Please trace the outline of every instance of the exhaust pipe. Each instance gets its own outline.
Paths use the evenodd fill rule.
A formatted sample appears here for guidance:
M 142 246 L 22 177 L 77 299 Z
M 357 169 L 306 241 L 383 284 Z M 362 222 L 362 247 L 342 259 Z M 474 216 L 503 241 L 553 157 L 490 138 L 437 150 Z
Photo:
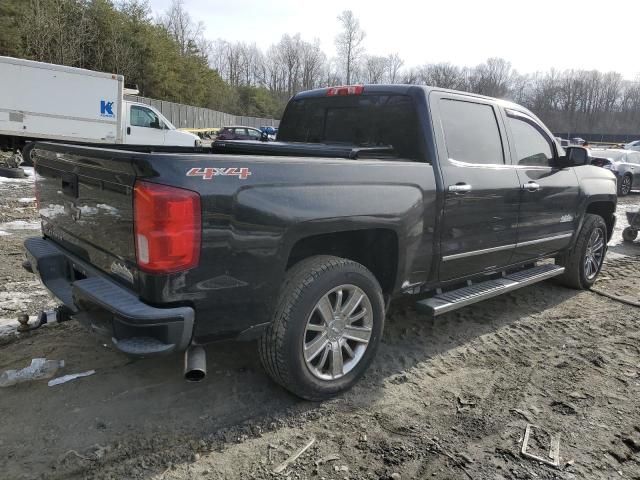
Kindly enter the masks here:
M 198 382 L 204 379 L 206 375 L 206 353 L 203 347 L 199 345 L 192 345 L 185 351 L 185 363 L 184 376 L 187 381 Z

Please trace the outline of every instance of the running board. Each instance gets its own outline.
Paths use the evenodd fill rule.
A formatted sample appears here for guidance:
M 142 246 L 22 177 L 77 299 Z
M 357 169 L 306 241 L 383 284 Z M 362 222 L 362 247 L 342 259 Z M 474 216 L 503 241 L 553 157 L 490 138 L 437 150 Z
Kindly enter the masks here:
M 564 272 L 564 267 L 551 264 L 545 264 L 540 266 L 519 271 L 494 280 L 489 280 L 459 289 L 446 292 L 424 300 L 418 301 L 416 307 L 418 312 L 437 316 L 477 302 L 503 294 L 559 275 Z

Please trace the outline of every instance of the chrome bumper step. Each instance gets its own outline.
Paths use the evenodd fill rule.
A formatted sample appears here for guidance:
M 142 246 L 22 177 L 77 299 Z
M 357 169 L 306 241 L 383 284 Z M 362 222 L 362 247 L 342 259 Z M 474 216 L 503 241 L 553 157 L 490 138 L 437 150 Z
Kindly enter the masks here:
M 485 281 L 455 290 L 449 291 L 424 300 L 418 301 L 416 307 L 419 312 L 437 316 L 480 301 L 490 298 L 560 275 L 564 272 L 564 267 L 551 264 L 546 264 L 519 271 L 497 279 Z

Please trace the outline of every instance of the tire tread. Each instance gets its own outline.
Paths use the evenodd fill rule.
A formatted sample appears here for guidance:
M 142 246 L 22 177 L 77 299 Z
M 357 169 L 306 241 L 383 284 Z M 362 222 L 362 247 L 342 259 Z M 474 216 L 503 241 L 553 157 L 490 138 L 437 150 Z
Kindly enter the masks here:
M 286 389 L 308 400 L 323 400 L 326 395 L 318 395 L 308 391 L 295 382 L 284 356 L 287 346 L 285 340 L 285 335 L 290 326 L 296 319 L 292 317 L 292 309 L 298 300 L 312 283 L 331 270 L 349 267 L 360 271 L 378 284 L 372 273 L 362 265 L 349 259 L 325 255 L 317 255 L 303 260 L 296 264 L 287 271 L 276 302 L 271 324 L 260 338 L 258 345 L 260 358 L 265 369 L 271 378 L 277 383 Z
M 598 223 L 602 223 L 606 230 L 606 226 L 603 218 L 595 214 L 586 214 L 584 221 L 573 248 L 568 252 L 556 259 L 556 263 L 565 267 L 565 272 L 561 275 L 557 277 L 557 282 L 565 286 L 576 289 L 589 289 L 591 285 L 583 281 L 581 269 L 582 253 L 585 248 L 591 233 Z

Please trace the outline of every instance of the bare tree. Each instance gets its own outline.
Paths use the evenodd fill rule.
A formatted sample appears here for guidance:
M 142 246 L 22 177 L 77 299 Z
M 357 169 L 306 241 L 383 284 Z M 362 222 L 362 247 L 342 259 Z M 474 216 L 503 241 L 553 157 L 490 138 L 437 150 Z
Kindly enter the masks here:
M 385 75 L 388 70 L 388 58 L 380 56 L 367 56 L 364 61 L 364 70 L 366 83 L 377 84 L 384 82 Z
M 399 74 L 400 70 L 404 64 L 404 60 L 402 60 L 398 53 L 393 53 L 387 56 L 387 77 L 389 82 L 393 84 L 397 82 L 399 78 Z
M 205 27 L 203 22 L 195 23 L 184 7 L 184 0 L 172 0 L 170 7 L 159 19 L 159 24 L 165 28 L 177 43 L 180 49 L 180 54 L 185 55 L 197 47 L 201 43 Z
M 420 81 L 425 84 L 438 87 L 452 89 L 464 90 L 466 86 L 466 70 L 448 63 L 439 63 L 437 64 L 430 64 L 424 65 L 419 69 L 420 75 Z
M 472 92 L 495 97 L 503 97 L 508 94 L 510 86 L 511 74 L 511 64 L 505 60 L 500 58 L 490 58 L 483 64 L 478 65 L 472 72 L 470 79 Z
M 365 32 L 361 29 L 359 21 L 354 15 L 351 10 L 345 10 L 337 17 L 342 27 L 342 32 L 336 37 L 335 42 L 338 52 L 339 58 L 343 65 L 345 71 L 347 84 L 351 83 L 355 68 L 364 50 L 362 44 L 365 37 Z
M 301 61 L 301 72 L 302 70 L 301 87 L 304 90 L 312 89 L 319 86 L 321 81 L 323 67 L 326 62 L 326 56 L 322 51 L 320 47 L 320 43 L 317 38 L 313 43 L 302 42 L 301 48 L 302 52 Z

